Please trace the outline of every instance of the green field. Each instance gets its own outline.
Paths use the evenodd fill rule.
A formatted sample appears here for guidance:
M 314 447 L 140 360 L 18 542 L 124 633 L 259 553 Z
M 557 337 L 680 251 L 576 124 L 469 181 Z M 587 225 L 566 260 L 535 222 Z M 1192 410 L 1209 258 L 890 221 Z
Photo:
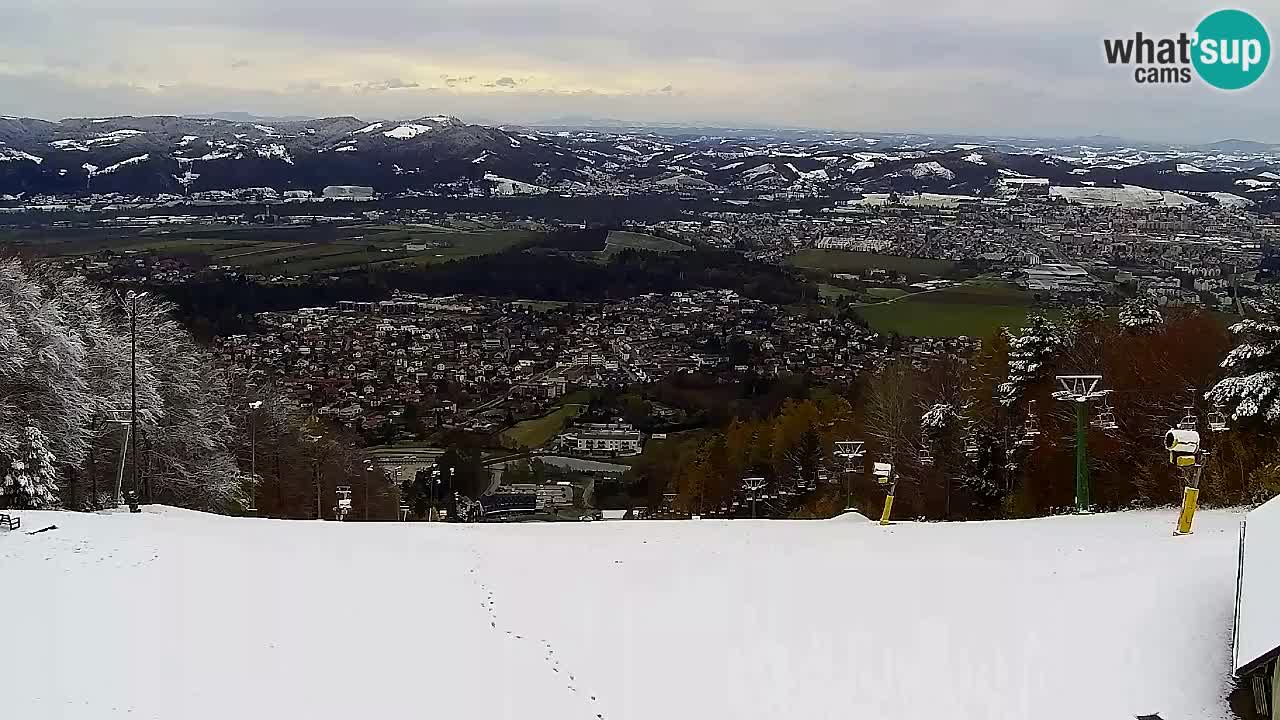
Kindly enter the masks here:
M 876 268 L 893 271 L 908 275 L 944 276 L 955 270 L 955 263 L 950 261 L 838 250 L 809 249 L 800 251 L 787 259 L 787 263 L 795 267 L 822 270 L 833 272 L 856 272 Z
M 1028 315 L 1036 311 L 1031 295 L 1013 286 L 996 281 L 976 280 L 942 290 L 915 294 L 896 300 L 860 306 L 856 310 L 876 332 L 925 337 L 987 337 L 1002 327 L 1019 328 L 1024 324 Z M 1060 316 L 1060 311 L 1050 309 L 1043 312 L 1052 317 Z
M 692 248 L 684 244 L 652 235 L 621 231 L 610 231 L 606 240 L 605 253 L 612 253 L 624 248 L 630 248 L 658 252 L 674 252 L 687 251 Z
M 875 287 L 866 289 L 866 293 L 869 297 L 882 300 L 889 299 L 893 299 L 908 294 L 905 290 L 899 288 L 885 287 Z
M 500 434 L 504 439 L 518 446 L 532 449 L 541 447 L 552 440 L 563 428 L 568 421 L 582 412 L 583 406 L 575 404 L 566 404 L 543 416 L 520 422 Z
M 857 295 L 858 293 L 850 289 L 839 286 L 822 283 L 819 283 L 818 288 L 820 297 L 824 299 L 839 299 Z
M 302 226 L 195 226 L 119 229 L 113 228 L 20 230 L 0 230 L 0 246 L 12 245 L 46 256 L 92 255 L 102 252 L 148 254 L 162 257 L 203 256 L 209 264 L 236 266 L 247 272 L 268 275 L 303 275 L 313 273 L 334 273 L 370 265 L 389 265 L 395 263 L 421 266 L 499 252 L 540 237 L 536 231 L 486 228 L 471 222 L 463 230 L 432 225 L 403 226 L 367 223 Z M 405 244 L 422 243 L 429 246 L 424 250 L 407 251 Z

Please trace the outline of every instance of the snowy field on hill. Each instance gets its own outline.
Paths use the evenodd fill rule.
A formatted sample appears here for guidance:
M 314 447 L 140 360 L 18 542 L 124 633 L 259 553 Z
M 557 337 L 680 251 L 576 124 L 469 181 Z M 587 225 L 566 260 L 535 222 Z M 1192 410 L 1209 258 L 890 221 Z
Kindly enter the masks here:
M 548 525 L 343 524 L 226 518 L 150 507 L 142 515 L 23 512 L 24 532 L 57 524 L 45 534 L 0 533 L 1 708 L 6 717 L 34 720 L 418 717 L 543 720 L 758 719 L 1130 719 L 1157 712 L 1164 720 L 1228 718 L 1227 703 L 1239 512 L 1200 512 L 1194 536 L 1174 538 L 1175 510 L 980 523 L 876 525 L 854 516 L 828 521 L 607 522 Z

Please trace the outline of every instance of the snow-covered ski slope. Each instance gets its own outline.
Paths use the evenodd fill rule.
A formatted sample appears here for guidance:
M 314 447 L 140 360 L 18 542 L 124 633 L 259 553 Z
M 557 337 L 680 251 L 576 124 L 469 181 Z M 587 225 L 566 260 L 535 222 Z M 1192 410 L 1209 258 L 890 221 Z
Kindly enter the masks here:
M 1174 510 L 968 524 L 900 524 L 886 528 L 855 518 L 813 522 L 625 522 L 549 525 L 347 524 L 236 519 L 153 507 L 143 514 L 23 513 L 24 532 L 56 523 L 57 531 L 0 535 L 0 713 L 24 720 L 370 718 L 415 717 L 542 720 L 758 719 L 1129 719 L 1157 712 L 1166 720 L 1225 718 L 1239 513 L 1201 512 L 1192 537 L 1173 538 Z

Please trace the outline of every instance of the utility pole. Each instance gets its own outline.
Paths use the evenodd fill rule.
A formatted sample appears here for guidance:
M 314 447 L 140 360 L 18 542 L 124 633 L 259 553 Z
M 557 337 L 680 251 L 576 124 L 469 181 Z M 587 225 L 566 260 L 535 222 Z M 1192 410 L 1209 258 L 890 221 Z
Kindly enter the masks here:
M 137 321 L 137 295 L 134 291 L 130 291 L 127 296 L 129 307 L 131 334 L 131 405 L 130 428 L 130 452 L 132 467 L 133 489 L 136 497 L 140 495 L 138 462 L 137 457 Z
M 1102 375 L 1062 375 L 1055 377 L 1062 389 L 1052 394 L 1056 400 L 1075 403 L 1076 429 L 1076 444 L 1075 473 L 1076 477 L 1075 504 L 1077 513 L 1088 513 L 1091 505 L 1087 445 L 1087 429 L 1088 401 L 1103 398 L 1111 391 L 1098 389 L 1102 379 Z
M 260 400 L 249 403 L 250 417 L 251 443 L 251 471 L 249 493 L 249 511 L 256 514 L 256 487 L 257 483 L 256 464 L 256 417 L 257 411 L 261 408 L 263 403 Z

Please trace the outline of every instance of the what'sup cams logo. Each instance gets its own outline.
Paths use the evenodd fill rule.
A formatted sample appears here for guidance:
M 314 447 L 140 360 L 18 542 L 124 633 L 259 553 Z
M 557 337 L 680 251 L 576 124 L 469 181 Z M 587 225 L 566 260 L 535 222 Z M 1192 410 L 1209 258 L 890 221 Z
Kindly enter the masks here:
M 1223 90 L 1238 90 L 1250 86 L 1262 76 L 1269 62 L 1271 48 L 1267 30 L 1257 18 L 1243 10 L 1228 9 L 1215 12 L 1204 18 L 1191 34 L 1184 32 L 1175 37 L 1154 38 L 1137 31 L 1133 38 L 1104 39 L 1104 49 L 1107 62 L 1113 65 L 1134 65 L 1134 81 L 1144 84 L 1186 84 L 1192 81 L 1193 71 L 1208 85 Z

